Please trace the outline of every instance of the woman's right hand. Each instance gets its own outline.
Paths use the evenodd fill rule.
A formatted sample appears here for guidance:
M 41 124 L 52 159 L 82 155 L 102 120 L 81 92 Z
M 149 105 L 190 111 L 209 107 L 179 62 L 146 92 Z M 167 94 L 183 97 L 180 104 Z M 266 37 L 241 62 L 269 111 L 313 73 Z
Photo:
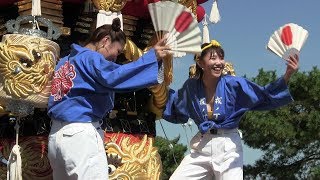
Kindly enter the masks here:
M 163 38 L 157 42 L 154 47 L 156 55 L 158 61 L 162 60 L 163 58 L 169 54 L 169 51 L 167 51 L 171 49 L 169 47 L 165 45 L 166 38 Z

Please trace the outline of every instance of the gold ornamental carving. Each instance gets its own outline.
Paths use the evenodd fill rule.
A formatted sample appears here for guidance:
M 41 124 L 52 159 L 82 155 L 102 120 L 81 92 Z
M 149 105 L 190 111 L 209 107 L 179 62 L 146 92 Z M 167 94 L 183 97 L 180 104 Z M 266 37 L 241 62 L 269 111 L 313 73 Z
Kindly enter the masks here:
M 56 62 L 59 56 L 60 47 L 56 43 L 47 39 L 39 37 L 17 34 L 8 34 L 3 36 L 2 42 L 0 44 L 0 104 L 5 106 L 6 102 L 6 99 L 21 99 L 33 103 L 37 107 L 46 107 L 47 100 L 49 96 L 52 76 Z
M 108 158 L 109 166 L 111 170 L 109 174 L 109 179 L 124 180 L 137 180 L 149 179 L 156 180 L 160 179 L 162 169 L 161 158 L 156 147 L 153 147 L 154 138 L 146 135 L 139 141 L 133 140 L 128 136 L 119 136 L 115 135 L 111 141 L 106 144 L 106 150 Z M 118 143 L 114 143 L 120 139 L 122 140 Z
M 126 4 L 127 0 L 92 0 L 92 1 L 97 9 L 102 10 L 116 12 L 122 11 L 121 10 L 124 6 Z

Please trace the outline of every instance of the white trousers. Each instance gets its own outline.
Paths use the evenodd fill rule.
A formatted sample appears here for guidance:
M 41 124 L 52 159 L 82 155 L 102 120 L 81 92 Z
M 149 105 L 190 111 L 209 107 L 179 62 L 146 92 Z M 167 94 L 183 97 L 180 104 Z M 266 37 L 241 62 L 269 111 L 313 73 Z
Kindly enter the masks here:
M 170 180 L 214 180 L 243 180 L 243 153 L 240 135 L 237 129 L 226 130 L 218 130 L 217 134 L 210 134 L 210 131 L 202 136 L 200 133 L 196 134 L 192 139 L 190 143 L 191 149 L 191 154 L 185 156 L 181 163 L 170 178 Z
M 48 156 L 53 172 L 53 180 L 104 180 L 108 179 L 108 166 L 106 154 L 103 141 L 103 131 L 96 129 L 101 126 L 98 122 L 88 123 L 71 123 L 53 120 L 52 123 L 51 131 L 49 135 L 48 150 Z

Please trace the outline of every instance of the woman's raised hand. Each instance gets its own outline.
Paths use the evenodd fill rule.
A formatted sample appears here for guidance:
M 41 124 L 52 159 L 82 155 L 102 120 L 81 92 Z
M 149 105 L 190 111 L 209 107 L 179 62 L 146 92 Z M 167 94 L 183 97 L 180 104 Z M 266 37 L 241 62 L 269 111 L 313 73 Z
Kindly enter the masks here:
M 166 43 L 166 38 L 163 38 L 157 42 L 154 47 L 156 55 L 158 61 L 162 60 L 163 58 L 169 54 L 170 54 L 169 49 L 170 51 L 170 47 L 168 46 L 166 46 L 165 41 Z

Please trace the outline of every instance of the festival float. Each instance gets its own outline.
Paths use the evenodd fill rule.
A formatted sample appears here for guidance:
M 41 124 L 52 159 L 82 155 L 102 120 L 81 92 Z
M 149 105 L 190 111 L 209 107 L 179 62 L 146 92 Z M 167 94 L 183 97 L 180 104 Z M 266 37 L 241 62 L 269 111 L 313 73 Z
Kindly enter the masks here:
M 167 12 L 167 16 L 160 16 L 156 13 L 160 7 L 156 5 L 159 0 L 37 0 L 8 0 L 0 2 L 0 35 L 3 39 L 0 43 L 0 179 L 12 179 L 41 180 L 52 179 L 52 172 L 47 156 L 47 138 L 50 131 L 50 120 L 47 115 L 46 106 L 49 95 L 52 76 L 56 62 L 62 57 L 69 53 L 69 48 L 72 43 L 82 44 L 93 30 L 102 22 L 110 21 L 110 17 L 119 17 L 122 21 L 124 31 L 127 37 L 124 53 L 118 57 L 117 63 L 122 64 L 129 63 L 136 60 L 145 52 L 153 46 L 155 42 L 167 32 L 172 32 L 168 37 L 171 41 L 170 47 L 177 49 L 172 56 L 167 56 L 164 61 L 164 83 L 138 91 L 122 94 L 116 94 L 114 109 L 105 116 L 102 126 L 105 132 L 105 149 L 107 154 L 109 170 L 109 179 L 161 179 L 162 164 L 160 155 L 153 144 L 156 136 L 155 121 L 161 119 L 162 111 L 167 99 L 168 88 L 173 79 L 173 58 L 185 56 L 185 51 L 196 53 L 201 51 L 200 46 L 202 42 L 198 25 L 202 21 L 204 34 L 203 42 L 209 42 L 206 17 L 204 8 L 200 5 L 207 0 L 180 0 L 163 3 L 168 10 L 176 15 Z M 178 27 L 165 23 L 174 17 L 182 17 L 186 18 L 188 26 L 184 25 L 185 21 Z M 210 13 L 210 21 L 216 23 L 220 18 L 217 8 L 216 0 L 214 0 L 212 8 L 216 10 Z M 228 63 L 226 73 L 234 74 L 232 65 Z M 183 37 L 193 39 L 191 44 L 183 44 Z M 192 75 L 192 66 L 189 71 Z M 182 33 L 182 37 L 176 38 Z

